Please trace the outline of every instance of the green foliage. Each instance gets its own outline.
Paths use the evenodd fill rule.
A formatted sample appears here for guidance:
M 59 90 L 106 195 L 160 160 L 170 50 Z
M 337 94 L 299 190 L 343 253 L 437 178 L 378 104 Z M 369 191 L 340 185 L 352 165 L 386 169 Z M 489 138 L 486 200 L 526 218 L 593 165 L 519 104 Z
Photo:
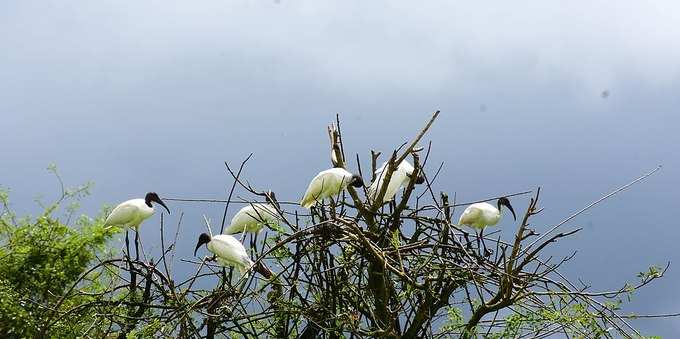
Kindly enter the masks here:
M 281 224 L 277 222 L 272 222 L 270 221 L 265 223 L 265 227 L 266 226 L 277 233 L 275 234 L 281 235 L 285 233 L 285 230 Z
M 605 328 L 598 322 L 600 318 L 597 314 L 591 311 L 588 306 L 581 303 L 572 304 L 560 309 L 556 308 L 544 308 L 536 312 L 517 312 L 505 318 L 505 323 L 502 331 L 490 334 L 489 338 L 514 338 L 518 337 L 525 331 L 536 333 L 542 329 L 563 325 L 563 331 L 572 337 L 579 338 L 602 338 L 606 333 Z
M 463 314 L 462 310 L 457 307 L 449 307 L 447 310 L 447 320 L 445 324 L 441 329 L 447 332 L 460 332 L 465 325 Z
M 139 328 L 140 329 L 135 329 L 128 333 L 126 337 L 128 339 L 135 339 L 150 338 L 154 336 L 158 332 L 163 330 L 163 325 L 164 325 L 161 321 L 157 319 L 153 319 Z
M 662 276 L 662 273 L 663 269 L 657 266 L 650 266 L 646 272 L 639 272 L 637 275 L 643 283 L 652 279 L 657 278 Z
M 0 337 L 34 337 L 39 335 L 40 327 L 50 315 L 50 309 L 56 305 L 64 293 L 75 284 L 92 263 L 96 253 L 104 252 L 106 242 L 113 234 L 113 230 L 105 230 L 101 216 L 95 220 L 84 216 L 68 225 L 55 216 L 63 203 L 66 207 L 67 219 L 70 220 L 78 199 L 86 193 L 87 187 L 83 186 L 72 190 L 64 190 L 62 196 L 57 202 L 45 207 L 44 212 L 36 218 L 26 217 L 17 219 L 9 207 L 9 190 L 0 190 L 0 203 L 5 207 L 0 222 L 0 281 Z M 74 314 L 62 317 L 55 323 L 51 333 L 55 335 L 70 337 L 80 333 L 94 321 L 88 314 Z M 60 307 L 60 311 L 87 302 L 87 297 L 81 297 L 65 300 Z M 80 287 L 95 292 L 98 288 L 97 283 L 86 280 L 90 284 Z
M 405 235 L 400 228 L 392 229 L 390 219 L 375 219 L 367 212 L 369 223 L 360 222 L 362 215 L 346 215 L 339 219 L 325 219 L 330 213 L 317 214 L 323 221 L 303 231 L 297 219 L 291 236 L 281 224 L 270 224 L 263 247 L 251 248 L 251 255 L 275 270 L 275 279 L 244 280 L 240 286 L 232 286 L 233 269 L 223 270 L 202 262 L 194 275 L 183 281 L 172 274 L 165 260 L 138 261 L 126 256 L 114 257 L 105 243 L 120 229 L 103 227 L 104 213 L 93 219 L 86 216 L 76 217 L 80 199 L 87 194 L 90 184 L 71 189 L 65 188 L 55 168 L 49 167 L 61 184 L 61 196 L 52 204 L 39 203 L 44 211 L 37 217 L 17 217 L 10 207 L 10 190 L 0 188 L 0 338 L 49 337 L 65 338 L 118 336 L 122 338 L 179 337 L 196 337 L 211 333 L 236 337 L 317 337 L 345 338 L 350 333 L 355 337 L 417 337 L 434 334 L 432 327 L 440 324 L 444 335 L 466 337 L 513 338 L 546 333 L 546 329 L 575 338 L 611 337 L 611 320 L 634 291 L 664 274 L 665 269 L 653 266 L 639 274 L 640 285 L 626 284 L 620 291 L 601 294 L 599 300 L 582 291 L 573 291 L 550 280 L 541 280 L 543 275 L 517 268 L 515 260 L 493 262 L 478 255 L 477 250 L 436 238 L 441 234 L 448 234 L 450 220 L 425 214 L 427 210 L 410 211 L 408 217 L 417 219 L 415 236 Z M 220 283 L 212 290 L 197 282 L 206 278 Z M 497 247 L 504 260 L 513 253 L 512 249 Z M 446 320 L 443 324 L 432 321 L 446 314 Z M 375 223 L 381 232 L 373 232 L 369 226 Z M 498 297 L 485 298 L 498 288 Z
M 7 337 L 13 335 L 17 337 L 26 337 L 31 335 L 36 325 L 35 323 L 36 319 L 32 317 L 30 312 L 26 307 L 26 302 L 10 282 L 0 277 L 0 335 Z

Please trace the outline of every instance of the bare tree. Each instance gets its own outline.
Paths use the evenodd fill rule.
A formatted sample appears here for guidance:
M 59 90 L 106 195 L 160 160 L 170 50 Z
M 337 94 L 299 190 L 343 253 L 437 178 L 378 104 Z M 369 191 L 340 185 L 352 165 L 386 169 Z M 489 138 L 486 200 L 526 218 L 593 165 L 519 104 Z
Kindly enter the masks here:
M 668 267 L 643 272 L 637 285 L 626 285 L 610 291 L 593 291 L 586 285 L 572 281 L 560 272 L 560 267 L 574 257 L 556 258 L 544 254 L 546 248 L 578 232 L 580 228 L 561 230 L 570 220 L 602 201 L 651 175 L 656 169 L 598 200 L 551 227 L 531 225 L 540 211 L 540 189 L 503 196 L 532 195 L 510 242 L 488 234 L 481 238 L 456 224 L 452 217 L 456 208 L 472 204 L 450 201 L 449 194 L 433 189 L 442 166 L 433 172 L 426 171 L 431 145 L 425 149 L 417 146 L 438 116 L 438 110 L 414 139 L 390 153 L 383 181 L 388 182 L 401 162 L 410 157 L 415 169 L 413 175 L 424 175 L 426 184 L 417 187 L 412 179 L 396 200 L 381 204 L 387 185 L 383 185 L 373 201 L 365 198 L 366 192 L 350 187 L 329 203 L 318 204 L 309 215 L 291 210 L 292 202 L 280 202 L 276 208 L 283 221 L 260 236 L 249 236 L 247 244 L 256 262 L 270 268 L 275 274 L 270 280 L 255 274 L 242 277 L 216 264 L 208 257 L 198 260 L 181 260 L 182 265 L 193 265 L 196 272 L 182 282 L 173 278 L 172 264 L 182 219 L 178 221 L 174 240 L 167 242 L 165 220 L 160 219 L 162 257 L 152 262 L 131 259 L 128 255 L 100 261 L 63 295 L 44 325 L 44 335 L 60 318 L 95 311 L 101 321 L 84 335 L 97 337 L 115 335 L 121 339 L 134 332 L 160 337 L 295 337 L 304 338 L 327 337 L 458 337 L 468 338 L 480 336 L 543 337 L 559 334 L 581 337 L 641 337 L 639 333 L 619 311 L 618 300 L 662 276 Z M 225 203 L 224 226 L 228 204 L 253 202 L 232 200 L 234 190 L 238 187 L 263 198 L 268 190 L 257 190 L 241 177 L 247 158 L 235 172 L 228 164 L 226 168 L 234 180 L 228 200 L 164 198 L 193 203 Z M 63 308 L 63 302 L 84 291 L 79 287 L 95 275 L 109 285 L 95 302 Z M 349 168 L 338 120 L 328 128 L 332 165 Z M 381 153 L 371 150 L 371 179 Z M 481 252 L 478 243 L 492 249 L 491 253 Z M 361 173 L 361 163 L 357 154 L 356 164 Z

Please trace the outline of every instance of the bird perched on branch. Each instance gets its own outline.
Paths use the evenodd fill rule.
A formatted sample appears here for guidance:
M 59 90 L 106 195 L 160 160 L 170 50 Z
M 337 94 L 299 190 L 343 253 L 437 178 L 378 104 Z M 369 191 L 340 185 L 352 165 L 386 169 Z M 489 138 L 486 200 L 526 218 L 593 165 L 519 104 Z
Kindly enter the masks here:
M 137 230 L 141 223 L 153 215 L 155 211 L 152 202 L 160 204 L 170 213 L 168 208 L 155 192 L 148 192 L 144 199 L 131 199 L 117 205 L 108 216 L 105 222 L 107 229 L 113 226 L 127 226 L 136 230 Z
M 408 185 L 413 176 L 413 173 L 415 169 L 413 165 L 404 159 L 392 174 L 383 198 L 383 202 L 387 202 L 393 199 L 399 189 Z M 374 201 L 382 188 L 382 186 L 387 174 L 388 162 L 384 162 L 375 172 L 375 179 L 368 189 L 369 198 Z M 423 176 L 419 175 L 415 179 L 415 184 L 421 184 L 425 181 Z
M 502 197 L 497 200 L 496 207 L 486 202 L 472 204 L 466 208 L 460 217 L 458 224 L 461 225 L 466 225 L 480 230 L 477 241 L 479 246 L 479 239 L 482 238 L 484 228 L 488 226 L 492 226 L 497 224 L 501 218 L 502 214 L 502 206 L 508 207 L 513 216 L 514 220 L 516 220 L 516 216 L 508 198 L 506 197 Z M 488 253 L 484 244 L 485 254 Z
M 278 224 L 280 221 L 280 216 L 275 206 L 279 205 L 277 204 L 275 196 L 273 192 L 269 192 L 269 195 L 266 195 L 268 203 L 251 203 L 239 210 L 231 220 L 231 224 L 225 229 L 223 233 L 228 234 L 234 234 L 247 232 L 252 233 L 259 233 L 265 224 Z
M 135 240 L 136 258 L 139 259 L 139 249 L 140 245 L 139 240 L 139 234 L 138 229 L 142 222 L 150 217 L 154 214 L 154 208 L 152 202 L 160 204 L 170 213 L 168 208 L 155 192 L 148 192 L 144 199 L 131 199 L 119 204 L 114 208 L 105 221 L 106 230 L 107 230 L 114 226 L 126 226 L 135 230 Z M 126 246 L 129 246 L 129 239 L 127 231 L 126 234 Z
M 195 256 L 197 251 L 203 244 L 206 244 L 207 249 L 216 256 L 216 260 L 220 265 L 233 267 L 237 268 L 243 276 L 251 269 L 261 274 L 266 278 L 270 278 L 273 274 L 263 265 L 255 265 L 248 255 L 244 246 L 237 239 L 230 235 L 223 234 L 212 236 L 203 232 L 199 237 L 194 254 Z
M 308 187 L 300 204 L 304 208 L 311 208 L 315 203 L 327 198 L 337 195 L 349 185 L 356 187 L 362 187 L 364 184 L 361 176 L 352 173 L 342 168 L 332 168 L 321 172 L 313 178 Z

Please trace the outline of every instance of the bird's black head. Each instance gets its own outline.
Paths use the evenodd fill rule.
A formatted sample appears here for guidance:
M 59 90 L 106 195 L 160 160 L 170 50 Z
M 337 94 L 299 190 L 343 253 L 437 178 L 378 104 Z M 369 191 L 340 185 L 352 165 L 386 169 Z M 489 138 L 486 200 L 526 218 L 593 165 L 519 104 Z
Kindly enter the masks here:
M 353 174 L 351 178 L 349 184 L 354 187 L 359 188 L 364 186 L 364 183 L 362 177 L 356 174 Z
M 205 233 L 202 233 L 199 237 L 198 242 L 195 248 L 194 255 L 196 255 L 197 250 L 204 244 L 206 244 L 210 242 L 211 240 L 211 236 Z
M 424 177 L 421 173 L 421 169 L 420 171 L 419 169 L 418 174 L 415 178 L 415 184 L 417 184 L 419 185 L 424 183 L 425 182 L 425 178 Z M 414 175 L 413 171 L 415 171 L 415 169 L 409 173 L 405 174 L 410 178 L 408 179 L 413 179 Z
M 155 192 L 150 192 L 146 194 L 145 198 L 145 202 L 147 206 L 152 207 L 152 206 L 151 202 L 155 202 L 163 206 L 168 212 L 170 215 L 170 212 L 168 208 L 165 204 Z
M 502 197 L 498 199 L 497 204 L 500 212 L 501 206 L 506 206 L 510 211 L 513 215 L 514 220 L 516 220 L 516 215 L 513 208 L 510 203 L 509 199 L 506 197 Z
M 274 192 L 270 190 L 264 194 L 265 196 L 265 200 L 269 203 L 277 207 L 278 208 L 280 208 L 280 206 L 278 202 Z

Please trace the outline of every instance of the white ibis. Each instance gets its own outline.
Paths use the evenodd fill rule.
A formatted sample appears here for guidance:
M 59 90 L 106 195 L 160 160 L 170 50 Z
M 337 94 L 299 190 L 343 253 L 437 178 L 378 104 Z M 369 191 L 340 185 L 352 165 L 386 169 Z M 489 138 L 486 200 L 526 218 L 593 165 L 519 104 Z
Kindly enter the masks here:
M 399 189 L 408 185 L 413 175 L 415 169 L 413 165 L 404 159 L 392 174 L 383 198 L 383 202 L 387 202 L 393 199 Z M 387 173 L 387 162 L 384 162 L 375 172 L 375 178 L 376 178 L 368 189 L 368 195 L 371 200 L 375 200 L 381 189 Z M 424 177 L 419 175 L 415 179 L 415 184 L 422 184 L 424 181 Z
M 356 187 L 362 187 L 364 184 L 361 176 L 352 173 L 342 168 L 332 168 L 321 172 L 312 179 L 300 203 L 301 206 L 308 209 L 316 203 L 324 199 L 337 195 L 349 185 Z
M 170 213 L 168 208 L 155 192 L 148 192 L 144 199 L 131 199 L 119 204 L 114 208 L 105 221 L 105 225 L 110 227 L 115 226 L 127 226 L 136 230 L 137 230 L 141 223 L 150 217 L 154 214 L 154 209 L 152 202 L 160 204 Z
M 148 192 L 144 199 L 131 199 L 119 204 L 114 208 L 105 221 L 106 230 L 114 226 L 127 226 L 135 230 L 135 244 L 137 252 L 136 256 L 139 257 L 138 242 L 138 229 L 142 222 L 150 217 L 154 214 L 154 209 L 152 202 L 160 204 L 170 213 L 168 208 L 155 192 Z M 129 242 L 126 232 L 126 244 L 130 243 Z
M 252 203 L 244 207 L 237 212 L 231 220 L 231 224 L 225 229 L 223 233 L 228 234 L 234 234 L 247 232 L 254 233 L 259 233 L 265 224 L 278 224 L 280 221 L 280 216 L 277 210 L 273 205 L 277 205 L 274 194 L 273 192 L 269 192 L 269 196 L 267 196 L 268 203 Z
M 512 214 L 514 219 L 516 220 L 516 215 L 507 197 L 502 197 L 497 200 L 497 206 L 494 206 L 486 202 L 472 204 L 465 209 L 458 222 L 459 225 L 467 225 L 480 231 L 478 238 L 478 244 L 483 232 L 484 228 L 488 226 L 493 226 L 497 224 L 501 218 L 502 214 L 501 206 L 504 206 L 508 208 Z M 485 253 L 489 253 L 488 252 L 485 246 Z
M 247 253 L 245 247 L 237 239 L 230 235 L 222 234 L 211 236 L 203 232 L 199 237 L 194 254 L 195 256 L 197 251 L 203 244 L 206 244 L 207 249 L 216 256 L 216 260 L 220 265 L 225 266 L 234 267 L 238 269 L 241 275 L 245 275 L 251 268 L 260 273 L 267 278 L 271 278 L 271 272 L 262 265 L 257 265 L 252 261 Z

